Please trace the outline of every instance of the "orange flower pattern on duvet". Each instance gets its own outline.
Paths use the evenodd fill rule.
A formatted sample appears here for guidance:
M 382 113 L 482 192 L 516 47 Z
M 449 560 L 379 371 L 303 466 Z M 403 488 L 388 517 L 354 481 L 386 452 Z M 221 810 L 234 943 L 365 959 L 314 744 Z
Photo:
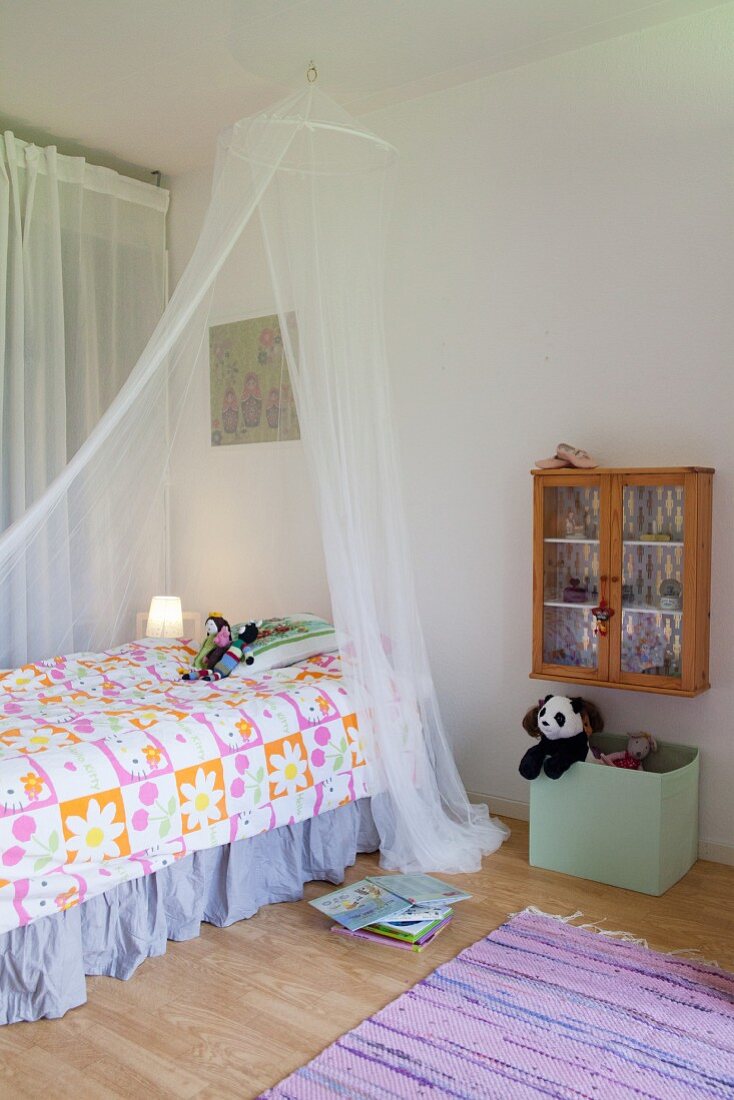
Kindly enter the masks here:
M 221 760 L 213 759 L 202 766 L 198 765 L 177 771 L 176 775 L 184 832 L 189 833 L 219 821 L 225 816 L 224 795 L 224 781 Z
M 369 794 L 368 769 L 347 681 L 338 654 L 325 654 L 290 667 L 261 673 L 242 665 L 230 678 L 213 684 L 181 682 L 180 671 L 191 664 L 191 646 L 149 639 L 99 654 L 79 654 L 0 673 L 0 933 L 74 906 L 120 882 L 150 874 L 193 851 L 213 847 L 312 817 Z
M 60 805 L 66 849 L 75 864 L 99 862 L 130 854 L 130 847 L 125 821 L 125 811 L 120 790 L 110 790 L 102 794 L 64 802 Z

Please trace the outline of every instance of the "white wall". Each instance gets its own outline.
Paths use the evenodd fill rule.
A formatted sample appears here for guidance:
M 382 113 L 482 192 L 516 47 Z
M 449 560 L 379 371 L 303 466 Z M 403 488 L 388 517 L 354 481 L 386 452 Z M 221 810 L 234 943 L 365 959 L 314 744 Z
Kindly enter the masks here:
M 210 438 L 208 352 L 206 348 L 194 378 L 192 400 L 188 401 L 172 457 L 171 526 L 172 589 L 181 595 L 185 609 L 206 614 L 216 609 L 233 621 L 308 610 L 329 617 L 330 603 L 323 563 L 320 535 L 301 442 L 211 447 Z M 211 324 L 276 313 L 258 225 L 252 222 L 217 279 L 210 316 Z M 169 233 L 172 281 L 174 286 L 194 247 L 209 198 L 212 171 L 208 169 L 177 179 L 169 215 Z
M 401 150 L 388 270 L 388 340 L 419 596 L 439 693 L 467 786 L 496 798 L 526 802 L 528 790 L 516 767 L 528 744 L 519 719 L 547 686 L 530 680 L 531 564 L 531 463 L 564 440 L 586 447 L 608 465 L 716 465 L 713 578 L 711 691 L 697 700 L 680 700 L 602 689 L 591 692 L 612 730 L 650 729 L 665 738 L 698 744 L 702 752 L 702 836 L 720 856 L 734 841 L 732 722 L 734 690 L 732 563 L 734 385 L 731 374 L 731 78 L 732 5 L 374 113 L 365 122 Z M 208 448 L 206 379 L 202 372 L 199 411 L 179 467 L 181 489 L 174 498 L 177 538 L 187 545 L 176 561 L 179 586 L 199 610 L 245 598 L 267 610 L 241 571 L 228 562 L 188 584 L 211 543 L 213 511 L 244 532 L 267 513 L 271 463 L 279 447 Z M 318 538 L 310 507 L 300 503 L 287 549 L 297 574 L 279 573 L 267 598 L 283 583 L 300 606 L 326 601 Z M 208 188 L 202 176 L 173 181 L 171 220 L 174 275 L 191 248 Z M 300 445 L 275 479 L 298 506 L 304 486 Z M 268 586 L 267 560 L 258 558 L 258 585 Z M 233 463 L 226 488 L 216 485 L 228 459 Z

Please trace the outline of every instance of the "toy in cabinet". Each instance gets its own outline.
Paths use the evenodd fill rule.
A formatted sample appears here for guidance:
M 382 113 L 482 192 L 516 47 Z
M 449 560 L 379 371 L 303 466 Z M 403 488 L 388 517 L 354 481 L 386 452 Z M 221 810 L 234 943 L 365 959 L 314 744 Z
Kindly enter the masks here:
M 533 677 L 689 697 L 708 690 L 712 492 L 713 469 L 700 467 L 573 470 L 534 470 Z

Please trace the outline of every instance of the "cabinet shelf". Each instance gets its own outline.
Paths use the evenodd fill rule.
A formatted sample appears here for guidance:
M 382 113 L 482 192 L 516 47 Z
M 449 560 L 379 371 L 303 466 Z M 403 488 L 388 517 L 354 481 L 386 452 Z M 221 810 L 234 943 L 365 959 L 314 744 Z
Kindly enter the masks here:
M 656 615 L 669 616 L 683 616 L 683 609 L 664 609 L 657 607 L 640 607 L 623 605 L 622 610 L 623 613 Z
M 683 616 L 683 609 L 664 609 L 657 607 L 640 607 L 627 605 L 623 605 L 621 609 L 623 613 L 656 615 L 669 616 Z M 567 609 L 591 610 L 598 605 L 595 603 L 588 602 L 580 603 L 576 603 L 560 600 L 545 599 L 543 603 L 543 607 L 553 607 Z
M 666 547 L 684 547 L 684 541 L 660 540 L 630 540 L 624 539 L 623 546 L 640 546 L 648 548 Z
M 580 538 L 573 536 L 569 536 L 565 538 L 555 537 L 548 537 L 544 538 L 544 543 L 555 544 L 579 544 L 598 545 L 600 540 L 596 539 Z
M 709 689 L 709 643 L 711 536 L 713 470 L 703 467 L 534 470 L 533 641 L 531 677 L 539 679 L 687 697 L 695 696 Z M 612 612 L 604 627 L 593 622 L 591 611 L 605 601 Z M 572 587 L 583 592 L 582 603 L 567 602 L 562 595 Z M 671 534 L 669 541 L 647 537 L 653 531 Z M 680 603 L 678 608 L 660 608 L 660 601 Z M 578 536 L 558 534 L 576 529 Z
M 569 609 L 574 609 L 589 610 L 598 605 L 591 603 L 576 603 L 559 600 L 544 600 L 544 607 L 556 607 Z

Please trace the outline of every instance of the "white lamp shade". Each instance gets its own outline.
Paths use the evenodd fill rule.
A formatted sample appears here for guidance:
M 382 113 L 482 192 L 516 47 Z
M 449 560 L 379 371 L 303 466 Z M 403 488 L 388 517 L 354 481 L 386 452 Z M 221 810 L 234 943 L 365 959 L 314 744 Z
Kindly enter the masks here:
M 159 638 L 177 638 L 183 636 L 183 618 L 181 601 L 179 597 L 171 596 L 154 596 L 151 602 L 145 636 Z

